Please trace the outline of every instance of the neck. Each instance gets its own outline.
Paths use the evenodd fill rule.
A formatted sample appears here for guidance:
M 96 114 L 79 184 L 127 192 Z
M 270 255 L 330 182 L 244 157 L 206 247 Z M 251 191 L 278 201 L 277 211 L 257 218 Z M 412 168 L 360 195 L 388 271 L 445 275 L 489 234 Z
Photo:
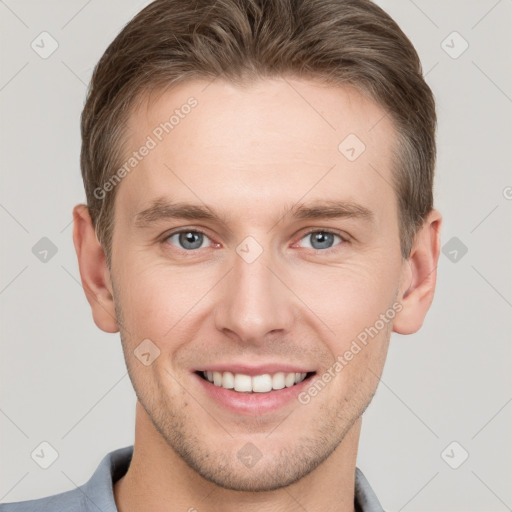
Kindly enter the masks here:
M 354 493 L 356 457 L 361 425 L 361 417 L 354 423 L 341 442 L 326 460 L 300 480 L 286 487 L 266 492 L 248 492 L 225 489 L 205 479 L 189 466 L 167 444 L 155 428 L 141 405 L 137 401 L 135 437 L 133 456 L 127 474 L 114 484 L 114 496 L 119 512 L 140 512 L 144 510 L 204 512 L 268 512 L 272 511 L 289 512 L 300 510 L 331 512 L 354 512 Z

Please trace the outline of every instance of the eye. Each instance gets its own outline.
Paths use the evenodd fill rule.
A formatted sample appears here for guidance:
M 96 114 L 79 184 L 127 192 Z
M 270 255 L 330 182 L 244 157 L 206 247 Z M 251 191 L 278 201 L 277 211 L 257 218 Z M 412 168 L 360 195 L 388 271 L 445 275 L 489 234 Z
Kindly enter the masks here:
M 311 231 L 305 236 L 301 239 L 306 241 L 304 247 L 311 248 L 317 250 L 329 249 L 332 248 L 336 239 L 339 239 L 340 242 L 344 242 L 344 240 L 340 235 L 333 233 L 329 231 L 321 230 Z
M 208 247 L 209 243 L 209 238 L 203 233 L 199 231 L 193 230 L 185 230 L 173 233 L 164 240 L 182 249 L 189 251 L 199 249 L 204 247 Z

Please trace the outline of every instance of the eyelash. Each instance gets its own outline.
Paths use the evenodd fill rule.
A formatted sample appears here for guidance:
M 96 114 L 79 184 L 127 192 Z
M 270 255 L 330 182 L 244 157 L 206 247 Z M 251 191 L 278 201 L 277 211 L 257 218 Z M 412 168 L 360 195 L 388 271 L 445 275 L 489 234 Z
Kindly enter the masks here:
M 312 234 L 313 233 L 325 233 L 330 234 L 338 236 L 342 241 L 332 247 L 325 249 L 321 249 L 307 248 L 316 252 L 329 253 L 338 250 L 340 246 L 344 245 L 349 243 L 349 239 L 343 236 L 339 233 L 333 230 L 327 229 L 312 229 L 302 235 L 299 239 L 299 241 Z M 172 237 L 172 236 L 183 233 L 191 232 L 201 234 L 211 240 L 209 236 L 206 232 L 199 229 L 193 228 L 195 229 L 181 229 L 170 233 L 165 235 L 160 243 L 167 245 L 171 245 L 166 242 Z M 187 250 L 173 245 L 174 248 L 182 251 L 186 253 L 195 253 L 200 249 Z

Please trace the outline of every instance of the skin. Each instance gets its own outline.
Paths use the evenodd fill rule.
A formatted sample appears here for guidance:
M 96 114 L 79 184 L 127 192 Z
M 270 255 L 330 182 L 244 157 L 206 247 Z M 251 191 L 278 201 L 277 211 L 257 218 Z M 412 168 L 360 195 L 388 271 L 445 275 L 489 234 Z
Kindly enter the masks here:
M 199 104 L 116 187 L 112 266 L 109 270 L 85 204 L 74 208 L 74 238 L 82 282 L 97 326 L 108 333 L 120 332 L 127 366 L 137 397 L 134 455 L 128 472 L 113 488 L 120 512 L 147 510 L 254 511 L 353 511 L 355 469 L 362 414 L 374 395 L 384 364 L 391 333 L 410 334 L 419 330 L 433 298 L 440 245 L 441 214 L 433 209 L 416 237 L 409 260 L 401 258 L 396 195 L 391 186 L 391 152 L 397 134 L 382 108 L 352 88 L 325 86 L 308 80 L 265 79 L 242 88 L 219 79 L 210 84 L 194 80 L 152 97 L 131 114 L 126 154 L 140 147 L 156 126 L 194 95 Z M 206 396 L 191 370 L 225 361 L 294 363 L 315 370 L 320 378 L 363 330 L 396 304 L 402 309 L 307 405 L 294 402 L 264 415 L 234 415 Z M 143 229 L 135 226 L 135 216 L 157 198 L 166 196 L 169 200 L 207 206 L 224 220 L 164 219 Z M 329 201 L 352 201 L 373 211 L 373 223 L 360 218 L 296 219 L 289 213 L 291 206 Z M 338 149 L 339 143 L 352 132 L 366 144 L 366 150 L 352 163 Z M 187 251 L 171 233 L 179 229 L 204 231 L 203 248 Z M 160 349 L 160 356 L 145 367 L 132 352 L 147 337 Z M 254 262 L 248 264 L 235 250 L 249 234 L 264 250 Z M 242 464 L 236 453 L 249 442 L 263 455 L 252 468 Z M 310 230 L 339 232 L 325 249 L 312 249 Z

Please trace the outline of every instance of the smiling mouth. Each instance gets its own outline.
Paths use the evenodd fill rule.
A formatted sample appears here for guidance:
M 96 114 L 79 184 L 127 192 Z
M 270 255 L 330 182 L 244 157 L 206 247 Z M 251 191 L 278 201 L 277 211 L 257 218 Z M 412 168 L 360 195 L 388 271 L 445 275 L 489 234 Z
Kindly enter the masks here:
M 240 373 L 209 371 L 196 371 L 195 373 L 208 382 L 218 387 L 242 393 L 266 393 L 286 388 L 292 387 L 312 377 L 316 372 L 301 373 L 285 372 L 278 372 L 271 374 L 266 374 L 251 376 Z

